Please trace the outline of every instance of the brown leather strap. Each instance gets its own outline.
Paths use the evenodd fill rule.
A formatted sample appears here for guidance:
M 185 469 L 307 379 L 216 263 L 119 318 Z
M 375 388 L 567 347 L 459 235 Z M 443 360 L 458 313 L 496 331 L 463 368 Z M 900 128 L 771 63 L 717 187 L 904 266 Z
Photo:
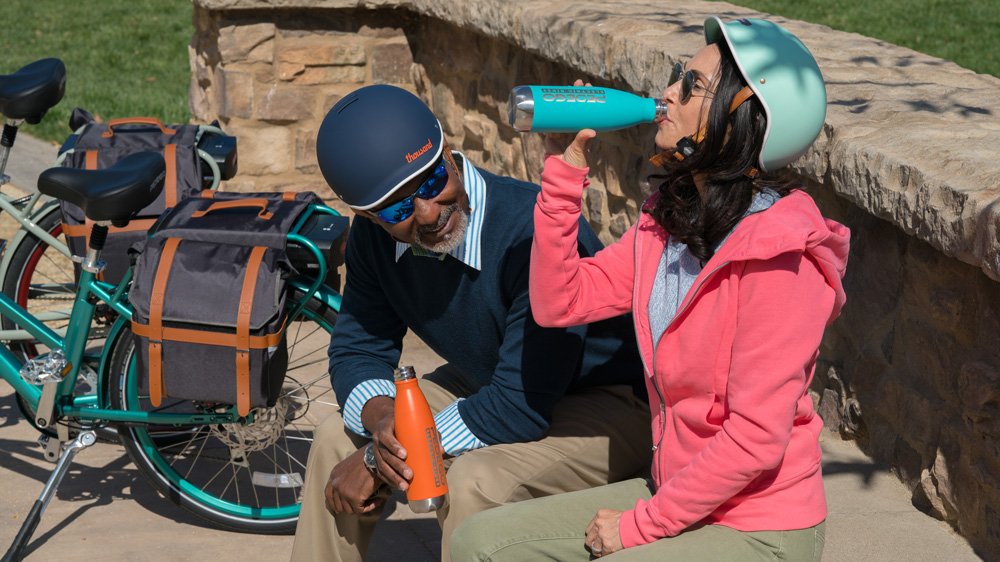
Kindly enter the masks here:
M 165 200 L 165 207 L 169 209 L 173 207 L 177 204 L 177 196 L 178 192 L 177 179 L 177 161 L 176 154 L 177 144 L 167 144 L 164 149 L 163 155 L 165 163 L 165 179 L 163 188 Z
M 193 329 L 170 327 L 162 327 L 162 341 L 166 341 L 234 348 L 238 347 L 236 333 L 222 333 Z M 258 336 L 250 335 L 248 349 L 264 349 L 279 345 L 286 327 L 284 322 L 276 333 Z M 139 336 L 149 338 L 153 337 L 153 331 L 149 325 L 133 321 L 132 326 L 133 333 Z
M 731 104 L 729 113 L 731 114 L 736 111 L 737 108 L 748 99 L 754 95 L 753 90 L 749 86 L 745 86 L 735 95 Z
M 257 283 L 257 278 L 266 249 L 262 246 L 255 246 L 251 252 L 246 269 L 239 304 L 236 327 L 236 356 L 237 410 L 240 416 L 248 415 L 250 408 L 250 328 L 251 314 L 253 307 L 253 299 Z
M 153 225 L 157 219 L 137 219 L 129 222 L 129 224 L 123 227 L 109 227 L 109 234 L 125 232 L 144 231 L 148 231 Z M 62 230 L 63 234 L 69 237 L 89 237 L 90 231 L 94 222 L 88 219 L 85 223 L 80 225 L 72 225 L 64 224 Z
M 734 97 L 730 106 L 729 114 L 732 114 L 748 99 L 754 95 L 753 90 L 748 86 L 744 86 Z M 699 129 L 691 138 L 692 142 L 697 145 L 703 141 L 707 133 L 707 124 Z M 662 156 L 658 155 L 651 158 L 649 162 L 661 167 L 664 161 Z M 679 150 L 672 153 L 675 158 L 680 161 L 684 161 L 684 156 Z
M 270 202 L 267 198 L 260 197 L 250 198 L 214 202 L 206 208 L 195 211 L 191 214 L 191 218 L 201 218 L 212 212 L 220 210 L 242 208 L 258 208 L 259 211 L 257 216 L 265 220 L 269 220 L 273 217 L 273 213 L 267 210 Z
M 85 170 L 96 170 L 98 165 L 98 150 L 87 150 L 85 153 Z
M 102 133 L 102 138 L 111 138 L 114 134 L 114 128 L 121 125 L 133 125 L 138 124 L 153 125 L 158 127 L 163 135 L 173 135 L 177 132 L 176 129 L 171 129 L 165 125 L 158 119 L 151 117 L 127 117 L 123 118 L 112 119 L 108 124 L 108 129 Z
M 163 395 L 162 346 L 163 336 L 162 315 L 168 278 L 181 238 L 168 238 L 164 245 L 154 278 L 154 282 L 151 297 L 149 319 L 150 334 L 149 339 L 149 386 L 151 403 L 155 406 L 160 406 Z

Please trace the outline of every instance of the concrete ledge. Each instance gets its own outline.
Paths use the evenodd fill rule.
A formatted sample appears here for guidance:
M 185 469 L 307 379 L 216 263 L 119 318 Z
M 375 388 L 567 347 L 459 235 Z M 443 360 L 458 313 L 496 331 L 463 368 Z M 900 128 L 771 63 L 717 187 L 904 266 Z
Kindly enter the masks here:
M 966 70 L 950 62 L 856 34 L 833 31 L 824 26 L 774 18 L 800 36 L 817 57 L 828 84 L 829 106 L 825 130 L 812 151 L 795 165 L 802 176 L 835 189 L 838 194 L 949 255 L 977 267 L 994 280 L 1000 280 L 1000 160 L 996 157 L 1000 139 L 1000 79 Z M 398 8 L 428 16 L 510 42 L 538 55 L 611 80 L 622 81 L 638 92 L 653 93 L 661 91 L 673 60 L 691 55 L 698 46 L 703 18 L 715 14 L 727 18 L 759 16 L 758 12 L 726 4 L 694 1 L 682 4 L 637 0 L 623 2 L 483 0 L 457 3 L 445 0 L 378 1 L 324 0 L 195 0 L 196 4 L 211 10 Z

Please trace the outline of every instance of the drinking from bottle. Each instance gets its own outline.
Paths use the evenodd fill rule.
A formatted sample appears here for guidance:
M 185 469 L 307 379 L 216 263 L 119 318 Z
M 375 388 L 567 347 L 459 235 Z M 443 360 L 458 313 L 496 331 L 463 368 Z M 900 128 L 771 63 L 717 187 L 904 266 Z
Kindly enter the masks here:
M 428 404 L 418 385 L 413 366 L 402 366 L 396 370 L 394 376 L 396 388 L 395 409 L 395 436 L 407 451 L 406 462 L 413 471 L 413 477 L 406 492 L 410 509 L 416 513 L 425 513 L 439 509 L 444 506 L 447 492 L 446 471 L 443 462 L 443 451 L 434 419 Z
M 608 131 L 654 121 L 657 117 L 667 115 L 667 104 L 662 100 L 642 97 L 634 94 L 609 88 L 588 86 L 517 86 L 512 89 L 508 103 L 508 117 L 510 125 L 520 132 L 575 132 L 588 128 L 600 131 Z

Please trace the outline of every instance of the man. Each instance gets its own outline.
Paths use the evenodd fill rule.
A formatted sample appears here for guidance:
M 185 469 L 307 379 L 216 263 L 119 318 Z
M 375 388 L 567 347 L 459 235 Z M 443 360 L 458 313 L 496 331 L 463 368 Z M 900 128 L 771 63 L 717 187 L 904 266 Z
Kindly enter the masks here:
M 419 384 L 431 407 L 448 460 L 449 503 L 437 512 L 443 533 L 443 559 L 452 529 L 472 514 L 502 504 L 614 482 L 647 470 L 650 452 L 648 407 L 633 389 L 643 387 L 642 370 L 628 318 L 565 329 L 541 329 L 532 319 L 528 298 L 528 267 L 536 186 L 481 171 L 459 153 L 448 150 L 439 122 L 416 96 L 390 85 L 364 87 L 344 97 L 329 112 L 318 133 L 317 150 L 321 170 L 333 191 L 357 213 L 347 244 L 347 276 L 343 302 L 330 346 L 330 370 L 341 413 L 325 421 L 314 435 L 292 560 L 362 560 L 385 496 L 381 483 L 404 490 L 413 473 L 394 434 L 392 372 L 399 362 L 403 336 L 409 328 L 448 362 L 422 379 Z M 602 247 L 591 229 L 581 220 L 579 238 L 582 253 L 589 256 Z

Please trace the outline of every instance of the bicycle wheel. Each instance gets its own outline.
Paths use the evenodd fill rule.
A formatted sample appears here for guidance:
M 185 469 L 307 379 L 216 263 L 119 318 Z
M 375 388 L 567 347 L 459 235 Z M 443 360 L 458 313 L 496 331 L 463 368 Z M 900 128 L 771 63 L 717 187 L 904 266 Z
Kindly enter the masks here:
M 43 319 L 46 325 L 58 333 L 63 333 L 68 325 L 77 286 L 73 260 L 37 237 L 28 233 L 15 248 L 8 248 L 12 253 L 9 265 L 0 284 L 3 292 L 34 316 Z M 42 229 L 57 238 L 62 234 L 61 214 L 57 204 L 49 204 L 41 209 L 32 219 Z M 12 339 L 8 345 L 10 350 L 23 361 L 44 352 L 34 339 Z M 12 320 L 3 316 L 0 325 L 5 330 L 17 330 L 19 326 Z M 106 330 L 96 325 L 91 332 L 91 339 L 104 337 Z M 112 318 L 102 317 L 105 312 L 100 312 L 101 325 L 108 323 Z M 98 309 L 104 311 L 106 306 Z
M 337 408 L 327 372 L 327 349 L 337 312 L 315 300 L 310 300 L 299 319 L 290 323 L 287 329 L 289 358 L 288 371 L 282 392 L 274 407 L 254 409 L 254 423 L 179 427 L 149 426 L 123 426 L 119 428 L 120 438 L 132 461 L 160 493 L 182 507 L 217 526 L 230 530 L 267 534 L 291 534 L 297 522 L 307 459 L 315 428 Z M 113 407 L 125 410 L 153 411 L 147 395 L 139 395 L 131 333 L 125 330 L 113 349 L 110 376 Z M 191 413 L 202 409 L 196 402 L 168 399 L 155 411 Z
M 47 326 L 60 334 L 67 328 L 77 285 L 74 274 L 74 265 L 71 259 L 29 232 L 16 246 L 6 249 L 13 254 L 0 285 L 3 292 L 33 315 L 44 319 Z M 39 210 L 32 219 L 40 228 L 57 238 L 62 234 L 61 214 L 57 204 L 50 203 Z M 7 346 L 22 362 L 48 351 L 33 339 L 10 339 Z M 83 367 L 77 394 L 88 394 L 96 391 L 96 372 L 93 365 Z M 34 410 L 18 395 L 16 403 L 26 419 L 34 426 Z M 4 330 L 18 330 L 19 326 L 12 320 L 6 317 L 0 317 L 0 326 Z M 50 436 L 56 435 L 52 428 L 35 428 Z M 103 330 L 93 328 L 91 337 L 103 337 Z

